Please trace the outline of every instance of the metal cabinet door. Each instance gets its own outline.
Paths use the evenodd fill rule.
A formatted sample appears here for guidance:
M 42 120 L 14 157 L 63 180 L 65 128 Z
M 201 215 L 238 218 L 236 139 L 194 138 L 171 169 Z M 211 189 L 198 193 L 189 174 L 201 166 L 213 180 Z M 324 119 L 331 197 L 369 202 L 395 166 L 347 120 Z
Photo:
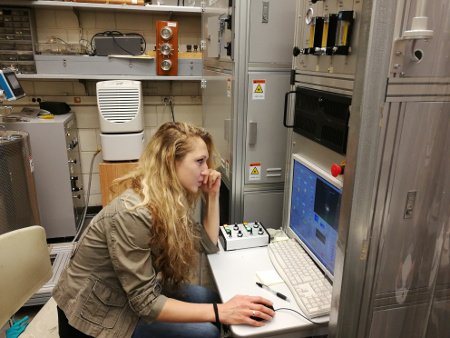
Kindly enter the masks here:
M 282 223 L 283 198 L 284 194 L 283 191 L 274 190 L 272 191 L 264 191 L 246 192 L 244 195 L 244 216 L 243 220 L 246 222 L 260 221 L 266 228 L 281 229 Z
M 382 232 L 383 249 L 380 253 L 376 282 L 376 293 L 381 296 L 392 293 L 399 304 L 408 301 L 409 293 L 413 295 L 417 292 L 433 288 L 435 275 L 433 268 L 437 266 L 440 248 L 438 242 L 445 220 L 445 213 L 448 212 L 449 198 L 445 191 L 450 188 L 444 186 L 444 179 L 448 169 L 448 131 L 450 120 L 450 103 L 409 102 L 403 104 L 397 116 L 391 108 L 392 120 L 400 118 L 395 143 L 395 158 L 390 175 L 391 185 L 386 202 L 385 218 Z
M 204 68 L 203 73 L 203 77 L 206 82 L 202 94 L 203 102 L 202 106 L 203 114 L 203 127 L 210 132 L 213 137 L 215 145 L 221 157 L 221 165 L 223 174 L 223 179 L 227 181 L 230 180 L 232 159 L 231 158 L 233 142 L 232 131 L 232 108 L 231 85 L 231 74 L 215 72 Z
M 290 76 L 289 72 L 253 72 L 248 75 L 249 87 L 247 110 L 247 128 L 245 166 L 246 165 L 245 184 L 256 184 L 279 183 L 284 182 L 284 177 L 286 157 L 287 139 L 287 130 L 283 124 L 284 99 L 285 93 L 289 91 L 290 86 L 289 82 Z
M 292 51 L 294 39 L 296 12 L 296 0 L 271 1 L 265 0 L 252 0 L 250 4 L 249 19 L 249 63 L 292 64 Z

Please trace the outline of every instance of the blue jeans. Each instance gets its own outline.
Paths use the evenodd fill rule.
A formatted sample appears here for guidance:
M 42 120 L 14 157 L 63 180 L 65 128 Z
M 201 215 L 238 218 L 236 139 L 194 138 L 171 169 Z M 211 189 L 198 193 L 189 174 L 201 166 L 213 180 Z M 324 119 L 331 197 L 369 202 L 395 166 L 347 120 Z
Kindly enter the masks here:
M 220 338 L 220 329 L 213 323 L 173 323 L 156 321 L 148 324 L 140 318 L 131 338 L 156 338 L 160 337 L 165 338 L 169 338 L 173 337 L 180 338 L 196 338 L 200 337 L 205 338 Z M 220 303 L 220 297 L 214 292 L 206 288 L 196 285 L 185 284 L 181 286 L 180 290 L 175 293 L 163 292 L 167 297 L 191 303 Z

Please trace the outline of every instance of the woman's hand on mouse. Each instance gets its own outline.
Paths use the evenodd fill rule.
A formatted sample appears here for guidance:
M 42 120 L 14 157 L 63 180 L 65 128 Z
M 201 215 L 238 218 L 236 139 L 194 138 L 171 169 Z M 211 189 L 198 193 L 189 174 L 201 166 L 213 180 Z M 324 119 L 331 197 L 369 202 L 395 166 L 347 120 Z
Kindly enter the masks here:
M 249 317 L 258 317 L 264 320 L 271 320 L 275 313 L 273 310 L 263 305 L 264 304 L 272 306 L 272 302 L 262 297 L 256 296 L 251 296 L 237 295 L 225 303 L 221 304 L 218 304 L 219 316 L 220 322 L 224 324 L 247 324 L 255 326 L 263 326 L 265 325 L 264 321 L 257 321 Z

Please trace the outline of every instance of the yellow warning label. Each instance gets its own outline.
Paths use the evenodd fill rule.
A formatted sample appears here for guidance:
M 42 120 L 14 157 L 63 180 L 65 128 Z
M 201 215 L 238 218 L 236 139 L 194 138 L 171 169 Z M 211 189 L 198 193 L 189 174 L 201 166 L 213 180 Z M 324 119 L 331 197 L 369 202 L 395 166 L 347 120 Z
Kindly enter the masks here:
M 263 88 L 262 90 L 261 85 L 258 84 L 254 92 L 257 93 L 263 93 Z
M 250 163 L 249 168 L 249 179 L 250 181 L 261 180 L 261 163 Z
M 264 100 L 265 98 L 265 92 L 266 80 L 253 80 L 253 85 L 252 89 L 253 89 L 252 95 L 252 99 L 255 100 Z

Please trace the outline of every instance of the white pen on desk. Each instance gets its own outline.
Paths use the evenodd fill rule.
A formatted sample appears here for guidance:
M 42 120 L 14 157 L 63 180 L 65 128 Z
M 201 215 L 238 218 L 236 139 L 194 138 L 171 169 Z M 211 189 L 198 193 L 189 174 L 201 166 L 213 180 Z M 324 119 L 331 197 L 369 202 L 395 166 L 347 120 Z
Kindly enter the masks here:
M 257 285 L 262 288 L 265 289 L 274 294 L 278 297 L 286 301 L 289 301 L 289 299 L 284 295 L 272 289 L 266 285 L 258 282 L 256 282 Z

